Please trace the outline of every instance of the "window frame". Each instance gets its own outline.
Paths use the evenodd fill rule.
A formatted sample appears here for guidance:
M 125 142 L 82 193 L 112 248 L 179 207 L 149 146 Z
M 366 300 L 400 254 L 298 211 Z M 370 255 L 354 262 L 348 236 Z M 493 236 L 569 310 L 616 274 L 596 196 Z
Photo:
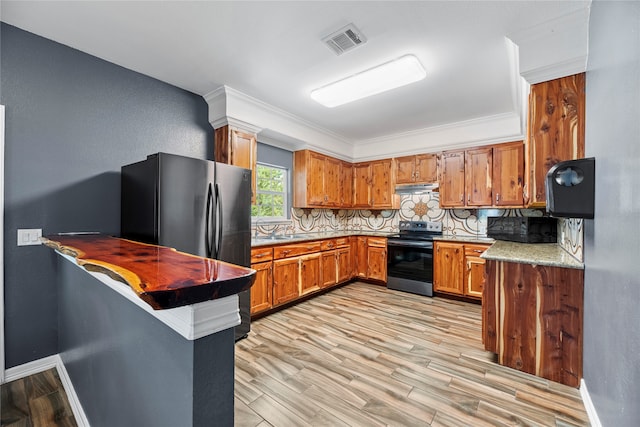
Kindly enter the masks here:
M 291 192 L 290 177 L 290 169 L 280 165 L 257 161 L 256 164 L 256 204 L 253 206 L 258 206 L 258 198 L 259 194 L 282 195 L 283 197 L 283 203 L 282 203 L 284 215 L 282 216 L 257 216 L 251 215 L 252 224 L 259 221 L 262 223 L 289 221 L 290 217 L 290 213 L 288 209 L 288 203 Z M 260 166 L 275 169 L 283 171 L 283 177 L 284 191 L 282 192 L 260 190 L 258 183 L 258 169 Z

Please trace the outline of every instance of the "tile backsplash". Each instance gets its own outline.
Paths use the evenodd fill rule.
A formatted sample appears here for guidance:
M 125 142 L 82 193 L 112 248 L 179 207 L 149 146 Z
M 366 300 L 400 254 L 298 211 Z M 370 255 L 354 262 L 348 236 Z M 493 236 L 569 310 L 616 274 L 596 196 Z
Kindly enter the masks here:
M 545 211 L 534 209 L 440 209 L 439 204 L 439 194 L 435 192 L 421 195 L 403 195 L 399 210 L 380 210 L 308 209 L 292 208 L 291 221 L 284 221 L 280 223 L 271 223 L 259 224 L 258 233 L 265 234 L 273 232 L 280 234 L 338 231 L 350 230 L 365 231 L 397 232 L 399 221 L 403 220 L 424 221 L 442 221 L 444 235 L 461 236 L 486 237 L 487 216 L 542 216 Z M 558 242 L 562 247 L 579 261 L 583 261 L 583 219 L 558 219 Z

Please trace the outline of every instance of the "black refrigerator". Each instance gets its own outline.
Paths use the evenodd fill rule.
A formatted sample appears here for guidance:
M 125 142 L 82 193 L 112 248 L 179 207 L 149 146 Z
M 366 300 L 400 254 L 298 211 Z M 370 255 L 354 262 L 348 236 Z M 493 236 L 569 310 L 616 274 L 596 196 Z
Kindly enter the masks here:
M 251 237 L 250 230 L 251 190 L 251 171 L 222 163 L 164 153 L 157 153 L 148 156 L 146 160 L 121 167 L 121 237 L 133 240 L 174 248 L 179 251 L 220 260 L 246 267 L 250 266 Z M 246 337 L 250 330 L 250 289 L 239 294 L 239 306 L 241 322 L 235 329 L 236 340 Z

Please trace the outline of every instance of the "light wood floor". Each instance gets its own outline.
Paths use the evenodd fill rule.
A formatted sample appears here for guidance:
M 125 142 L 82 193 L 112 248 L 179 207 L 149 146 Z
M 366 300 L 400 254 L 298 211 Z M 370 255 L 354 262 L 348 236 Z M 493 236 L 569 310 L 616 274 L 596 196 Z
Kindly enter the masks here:
M 235 426 L 302 426 L 488 426 L 514 425 L 549 426 L 587 426 L 588 419 L 578 390 L 497 365 L 492 354 L 484 351 L 481 342 L 481 311 L 478 305 L 387 290 L 383 287 L 357 282 L 253 322 L 250 336 L 236 344 L 235 399 Z

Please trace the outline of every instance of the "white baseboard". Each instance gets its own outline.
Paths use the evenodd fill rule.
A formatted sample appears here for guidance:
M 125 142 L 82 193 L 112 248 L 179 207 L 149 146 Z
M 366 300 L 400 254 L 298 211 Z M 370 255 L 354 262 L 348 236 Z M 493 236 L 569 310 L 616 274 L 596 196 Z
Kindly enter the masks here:
M 56 368 L 66 394 L 78 427 L 91 427 L 82 407 L 66 369 L 59 354 L 57 354 L 34 361 L 5 370 L 5 376 L 4 381 L 8 382 L 23 378 L 52 368 Z
M 589 394 L 584 378 L 582 377 L 580 387 L 580 392 L 590 423 L 592 427 L 603 427 L 600 421 L 592 401 Z

